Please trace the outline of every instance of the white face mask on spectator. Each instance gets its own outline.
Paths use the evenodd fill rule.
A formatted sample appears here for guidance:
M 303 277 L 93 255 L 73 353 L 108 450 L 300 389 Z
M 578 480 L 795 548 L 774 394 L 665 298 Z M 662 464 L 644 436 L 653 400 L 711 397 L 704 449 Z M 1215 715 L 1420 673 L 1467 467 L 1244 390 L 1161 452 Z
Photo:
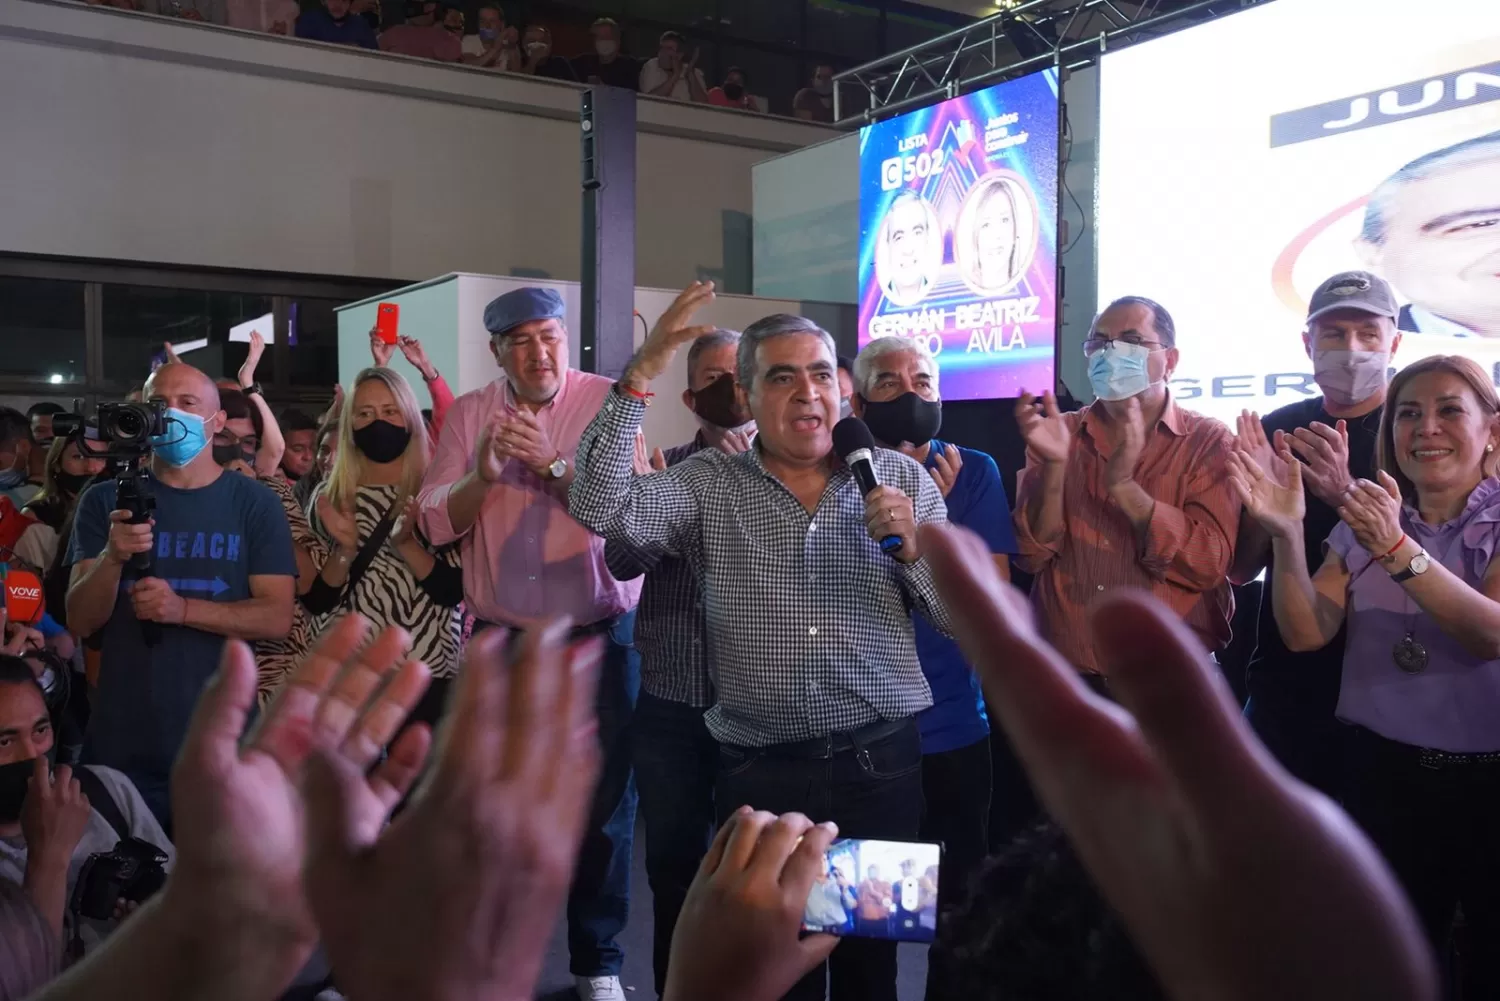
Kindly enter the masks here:
M 607 58 L 614 55 L 618 50 L 618 41 L 601 39 L 595 41 L 595 45 L 596 53 L 601 57 Z
M 526 44 L 527 53 L 537 55 L 544 53 L 548 47 L 548 43 L 541 41 L 531 41 Z

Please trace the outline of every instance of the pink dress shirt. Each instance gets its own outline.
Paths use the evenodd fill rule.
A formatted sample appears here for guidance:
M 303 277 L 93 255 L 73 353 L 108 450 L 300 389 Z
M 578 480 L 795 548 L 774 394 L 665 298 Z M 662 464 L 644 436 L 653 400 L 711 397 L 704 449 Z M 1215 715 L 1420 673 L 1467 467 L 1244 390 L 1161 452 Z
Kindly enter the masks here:
M 285 34 L 289 37 L 295 35 L 295 28 L 300 9 L 296 0 L 226 0 L 227 24 L 231 27 L 267 33 L 279 22 L 285 26 Z
M 514 458 L 506 463 L 500 481 L 491 486 L 473 527 L 465 535 L 455 531 L 446 507 L 450 491 L 475 466 L 474 455 L 481 428 L 498 409 L 516 413 L 517 405 L 507 378 L 460 397 L 449 411 L 419 497 L 422 527 L 432 545 L 440 546 L 461 538 L 465 597 L 471 612 L 480 620 L 521 628 L 550 615 L 569 614 L 576 625 L 587 625 L 622 614 L 637 605 L 642 579 L 620 582 L 605 567 L 605 542 L 568 514 L 566 493 L 546 483 Z M 555 398 L 535 413 L 554 445 L 571 464 L 582 434 L 596 415 L 614 382 L 610 378 L 569 369 Z M 635 465 L 638 475 L 651 472 L 642 440 L 637 439 Z

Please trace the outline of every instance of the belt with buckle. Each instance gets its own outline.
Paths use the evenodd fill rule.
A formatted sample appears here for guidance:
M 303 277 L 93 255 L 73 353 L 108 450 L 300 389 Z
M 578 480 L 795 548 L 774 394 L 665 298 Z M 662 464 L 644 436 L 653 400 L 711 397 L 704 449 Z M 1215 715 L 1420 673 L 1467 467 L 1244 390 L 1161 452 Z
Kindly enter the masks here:
M 1460 766 L 1483 766 L 1500 764 L 1500 752 L 1463 753 L 1449 752 L 1428 748 L 1419 748 L 1418 760 L 1421 767 L 1436 770 Z
M 880 720 L 851 731 L 840 732 L 800 741 L 776 744 L 753 748 L 743 748 L 745 752 L 762 754 L 770 757 L 800 759 L 828 759 L 841 752 L 856 750 L 863 754 L 866 746 L 894 735 L 915 724 L 911 717 L 892 720 Z

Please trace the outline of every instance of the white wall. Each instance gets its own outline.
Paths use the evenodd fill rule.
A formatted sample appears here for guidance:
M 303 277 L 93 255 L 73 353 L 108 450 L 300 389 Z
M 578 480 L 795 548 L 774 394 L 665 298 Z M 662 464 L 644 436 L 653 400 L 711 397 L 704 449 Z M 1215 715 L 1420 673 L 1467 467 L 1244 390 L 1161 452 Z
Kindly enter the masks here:
M 581 297 L 578 283 L 528 280 L 494 276 L 464 274 L 446 276 L 339 309 L 340 382 L 348 387 L 359 370 L 369 365 L 368 338 L 379 302 L 395 302 L 400 308 L 401 331 L 419 335 L 430 359 L 445 377 L 456 396 L 480 388 L 502 375 L 489 349 L 489 336 L 482 323 L 484 307 L 497 296 L 524 285 L 539 285 L 556 290 L 564 302 L 572 365 L 580 362 Z M 691 439 L 699 427 L 680 397 L 687 387 L 686 350 L 679 351 L 670 368 L 652 385 L 656 396 L 642 426 L 649 447 L 670 447 Z M 738 330 L 772 313 L 804 314 L 799 302 L 721 294 L 694 317 L 696 322 Z M 681 290 L 639 287 L 635 291 L 636 347 Z M 418 373 L 397 352 L 391 365 L 416 386 L 421 385 Z M 426 405 L 425 394 L 418 390 L 419 399 Z
M 0 251 L 301 273 L 406 279 L 454 271 L 580 277 L 580 179 L 577 87 L 49 0 L 5 0 L 0 5 L 0 95 Z M 832 135 L 823 126 L 644 99 L 639 103 L 637 261 L 639 283 L 675 287 L 726 266 L 724 220 L 731 213 L 731 267 L 749 255 L 747 227 L 732 221 L 752 211 L 750 166 L 767 157 Z M 748 291 L 748 260 L 736 264 Z

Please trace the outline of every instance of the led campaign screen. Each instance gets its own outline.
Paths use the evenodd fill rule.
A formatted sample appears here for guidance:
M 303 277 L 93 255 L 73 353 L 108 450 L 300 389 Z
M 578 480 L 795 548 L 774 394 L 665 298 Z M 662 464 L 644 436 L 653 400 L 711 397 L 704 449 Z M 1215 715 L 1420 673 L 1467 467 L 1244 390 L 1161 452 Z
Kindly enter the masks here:
M 1134 293 L 1158 299 L 1174 316 L 1181 359 L 1174 381 L 1175 397 L 1190 407 L 1230 421 L 1244 407 L 1264 412 L 1318 393 L 1301 339 L 1310 294 L 1325 278 L 1349 269 L 1369 270 L 1391 282 L 1402 308 L 1397 366 L 1437 353 L 1467 354 L 1500 379 L 1500 1 L 1495 0 L 1279 0 L 1105 56 L 1102 62 L 1097 217 L 1099 302 Z
M 861 129 L 860 345 L 887 334 L 923 339 L 938 358 L 941 396 L 948 400 L 1014 398 L 1024 389 L 1039 391 L 1053 388 L 1057 323 L 1056 283 L 1058 128 L 1058 77 L 1049 69 Z

